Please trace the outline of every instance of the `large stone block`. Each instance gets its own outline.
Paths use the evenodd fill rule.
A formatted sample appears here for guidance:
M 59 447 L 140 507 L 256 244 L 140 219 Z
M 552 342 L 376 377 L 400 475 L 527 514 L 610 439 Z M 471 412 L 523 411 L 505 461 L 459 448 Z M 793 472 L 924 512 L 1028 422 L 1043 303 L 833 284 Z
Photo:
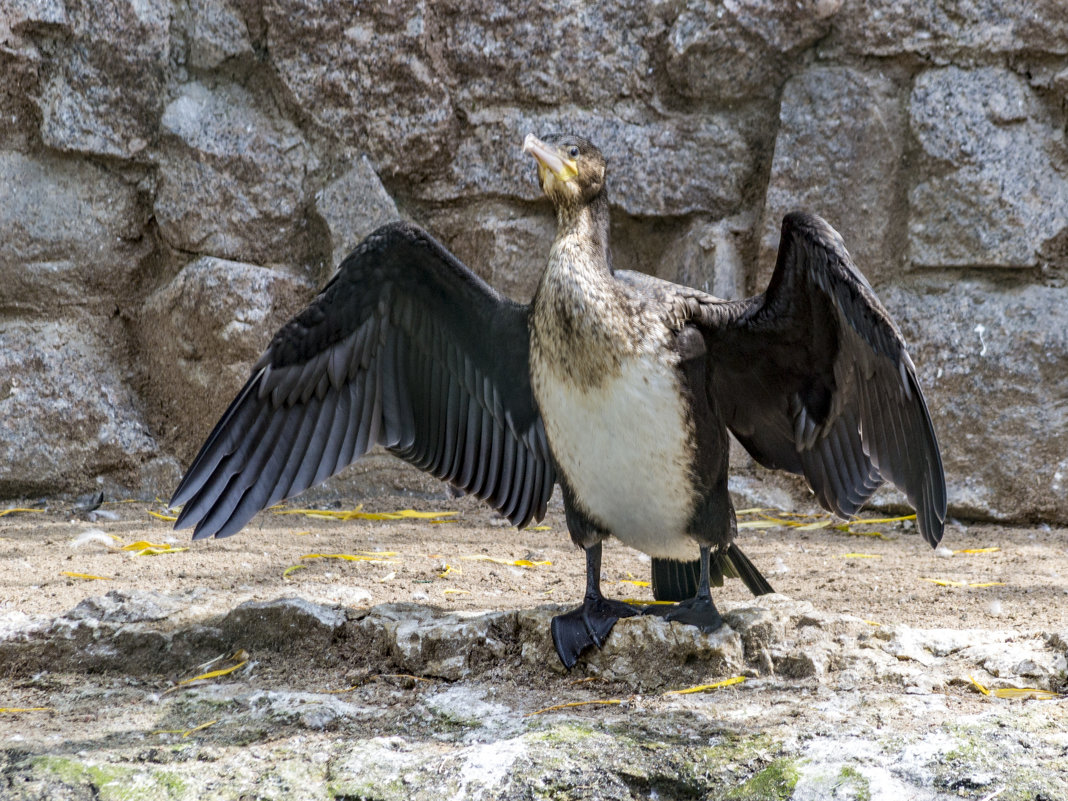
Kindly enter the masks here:
M 113 339 L 116 332 L 80 323 L 4 321 L 0 325 L 0 420 L 0 497 L 84 491 L 96 488 L 103 477 L 132 479 L 141 465 L 156 456 L 158 447 L 139 414 L 138 400 L 122 380 L 123 369 L 111 360 L 106 342 Z
M 589 138 L 606 154 L 609 166 L 608 190 L 611 203 L 629 215 L 667 216 L 703 212 L 721 215 L 734 212 L 742 202 L 745 188 L 756 166 L 753 141 L 764 135 L 756 121 L 740 114 L 719 113 L 653 118 L 622 116 L 573 106 L 552 111 L 537 112 L 516 108 L 488 108 L 468 115 L 469 128 L 450 157 L 451 163 L 440 179 L 416 188 L 421 196 L 431 201 L 450 201 L 480 193 L 531 200 L 543 200 L 533 160 L 520 151 L 526 133 L 572 132 Z
M 584 0 L 541 0 L 520 4 L 486 3 L 482 0 L 448 0 L 431 5 L 433 29 L 443 38 L 441 57 L 448 70 L 448 76 L 458 106 L 471 110 L 487 105 L 524 104 L 555 106 L 571 104 L 609 106 L 622 99 L 649 99 L 654 87 L 647 77 L 655 65 L 656 40 L 664 33 L 663 8 L 643 0 L 622 0 L 612 3 L 589 3 Z
M 52 11 L 43 25 L 33 26 L 29 35 L 43 51 L 41 89 L 37 100 L 42 118 L 41 136 L 46 145 L 62 151 L 90 153 L 126 158 L 140 158 L 156 138 L 170 47 L 170 4 L 164 0 L 92 0 L 68 0 L 62 4 L 48 3 L 44 6 Z
M 139 350 L 151 401 L 148 412 L 165 442 L 174 447 L 183 459 L 190 457 L 248 377 L 250 368 L 268 344 L 273 333 L 310 299 L 311 288 L 302 280 L 280 271 L 204 256 L 184 267 L 172 280 L 149 297 L 138 315 Z
M 1023 79 L 1008 70 L 997 68 L 964 69 L 950 67 L 922 73 L 917 79 L 910 98 L 911 129 L 926 156 L 921 180 L 909 195 L 909 261 L 920 267 L 997 266 L 1001 267 L 1035 267 L 1062 237 L 1068 236 L 1068 183 L 1063 130 L 1049 118 L 1038 98 Z
M 152 248 L 144 234 L 147 212 L 139 200 L 137 189 L 111 172 L 89 162 L 44 156 L 35 159 L 15 152 L 0 152 L 0 186 L 5 187 L 0 213 L 0 309 L 54 319 L 58 309 L 111 307 L 127 294 L 140 263 Z
M 520 302 L 527 302 L 532 298 L 542 271 L 546 265 L 555 231 L 555 222 L 546 208 L 541 214 L 529 205 L 499 203 L 490 201 L 453 207 L 429 215 L 425 223 L 463 262 L 501 293 Z
M 715 99 L 737 101 L 775 97 L 789 68 L 788 55 L 796 54 L 828 33 L 832 24 L 833 16 L 841 6 L 841 0 L 807 0 L 800 2 L 783 3 L 772 0 L 729 0 L 715 4 L 691 0 L 673 20 L 668 34 L 665 66 L 671 88 L 684 98 L 697 101 Z
M 391 175 L 400 174 L 410 179 L 424 176 L 446 157 L 459 123 L 439 66 L 442 48 L 429 21 L 429 3 L 425 0 L 397 0 L 391 3 L 308 4 L 302 0 L 274 0 L 263 7 L 273 67 L 298 104 L 326 134 L 347 145 L 366 149 L 376 167 Z
M 154 207 L 162 235 L 173 246 L 184 251 L 265 264 L 280 264 L 300 259 L 305 249 L 302 234 L 305 174 L 318 164 L 297 128 L 272 109 L 261 107 L 247 90 L 232 85 L 211 89 L 200 83 L 190 83 L 164 111 L 161 124 L 166 137 L 161 158 L 159 188 Z
M 214 69 L 230 58 L 252 54 L 252 47 L 248 30 L 238 10 L 226 0 L 193 0 L 189 5 L 189 17 L 187 25 L 188 61 L 191 66 L 200 69 Z
M 880 75 L 845 67 L 817 67 L 790 79 L 783 92 L 778 133 L 765 202 L 756 289 L 763 289 L 774 267 L 782 218 L 789 211 L 800 208 L 824 217 L 841 233 L 858 267 L 869 279 L 877 282 L 894 276 L 900 268 L 901 250 L 894 227 L 894 215 L 898 213 L 897 184 L 906 129 L 901 96 L 893 82 Z
M 366 156 L 356 158 L 350 167 L 328 183 L 315 197 L 315 208 L 326 224 L 330 237 L 333 268 L 369 234 L 378 227 L 399 218 L 399 214 L 392 198 L 385 189 Z
M 39 93 L 39 82 L 42 57 L 38 48 L 21 33 L 39 24 L 46 24 L 60 12 L 61 8 L 48 8 L 46 3 L 33 4 L 9 2 L 0 8 L 0 75 L 4 76 L 0 88 L 0 149 L 27 148 L 38 128 L 38 112 L 33 100 Z
M 943 451 L 952 514 L 1009 520 L 1039 517 L 1054 520 L 1068 520 L 1068 288 L 1029 286 L 1006 287 L 973 279 L 962 281 L 933 277 L 919 285 L 884 287 L 879 293 L 902 327 L 917 366 Z
M 987 58 L 993 53 L 1013 54 L 1031 52 L 1068 54 L 1068 21 L 1062 0 L 924 0 L 920 2 L 900 2 L 896 0 L 867 0 L 859 3 L 845 3 L 836 17 L 833 35 L 825 47 L 830 50 L 840 49 L 853 54 L 882 56 L 911 55 L 924 63 L 952 60 L 965 61 L 978 57 Z

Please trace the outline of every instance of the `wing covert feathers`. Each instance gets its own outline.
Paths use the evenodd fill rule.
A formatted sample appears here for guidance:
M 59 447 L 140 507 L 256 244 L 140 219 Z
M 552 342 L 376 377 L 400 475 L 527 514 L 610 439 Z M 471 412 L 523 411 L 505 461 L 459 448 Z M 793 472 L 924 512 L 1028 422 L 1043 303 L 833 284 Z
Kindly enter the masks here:
M 196 526 L 194 537 L 227 536 L 241 529 L 255 513 L 333 475 L 378 444 L 425 471 L 491 503 L 517 526 L 542 517 L 555 480 L 545 436 L 529 385 L 526 309 L 500 296 L 415 225 L 396 223 L 377 230 L 352 253 L 314 301 L 277 333 L 246 384 L 214 428 L 174 494 L 171 505 L 184 505 L 175 527 Z

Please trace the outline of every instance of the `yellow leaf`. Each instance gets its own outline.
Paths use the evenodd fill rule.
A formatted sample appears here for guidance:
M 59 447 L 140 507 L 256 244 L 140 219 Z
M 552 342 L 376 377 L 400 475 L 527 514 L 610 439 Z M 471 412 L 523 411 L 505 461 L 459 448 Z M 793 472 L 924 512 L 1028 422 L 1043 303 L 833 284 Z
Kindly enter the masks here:
M 815 522 L 803 525 L 797 527 L 799 531 L 813 530 L 826 528 L 832 525 L 832 521 L 828 519 Z
M 986 582 L 982 583 L 972 583 L 967 586 L 975 588 L 985 588 L 999 586 L 1006 586 L 1006 583 L 1002 582 Z
M 857 553 L 847 553 L 835 558 L 854 559 L 879 559 L 883 557 L 877 554 Z
M 313 553 L 301 556 L 300 559 L 313 559 L 317 558 L 332 559 L 338 559 L 350 561 L 365 562 L 376 564 L 401 564 L 400 560 L 377 559 L 372 556 L 359 554 L 325 554 Z
M 161 549 L 166 549 L 172 547 L 168 544 L 157 544 L 142 540 L 121 547 L 121 550 L 128 551 L 139 551 L 150 548 Z
M 176 687 L 184 686 L 199 681 L 208 680 L 221 677 L 232 673 L 239 669 L 248 663 L 246 659 L 230 667 L 215 670 L 204 673 L 188 679 L 181 680 L 177 683 Z
M 863 525 L 880 524 L 905 521 L 916 520 L 916 513 L 912 514 L 898 517 L 857 519 L 849 521 L 849 525 Z
M 1063 694 L 1049 691 L 1032 688 L 1000 688 L 989 691 L 996 697 L 1008 699 L 1056 700 L 1065 697 Z
M 868 620 L 863 620 L 863 622 L 871 626 L 875 627 L 879 627 L 882 625 L 879 623 L 874 621 Z
M 546 531 L 551 530 L 551 527 L 547 525 L 540 525 L 536 526 L 528 527 L 527 530 L 532 531 Z
M 1000 547 L 989 547 L 985 548 L 961 549 L 952 551 L 955 554 L 978 554 L 996 552 L 1000 550 Z
M 623 599 L 625 603 L 635 606 L 662 605 L 672 605 L 675 603 L 671 601 L 648 600 L 629 598 Z
M 471 555 L 460 557 L 465 560 L 484 561 L 504 565 L 526 567 L 545 566 L 552 565 L 551 561 L 532 561 L 524 559 L 514 560 L 510 560 L 492 557 L 484 555 Z
M 205 729 L 218 723 L 218 719 L 215 719 L 187 730 L 182 733 L 182 737 L 186 738 L 190 735 L 198 731 Z
M 409 509 L 400 510 L 395 512 L 387 512 L 375 513 L 362 511 L 363 505 L 361 504 L 350 510 L 325 510 L 303 509 L 279 510 L 274 513 L 279 514 L 302 514 L 311 518 L 333 519 L 346 521 L 355 519 L 368 520 L 395 520 L 409 518 L 434 520 L 439 518 L 457 515 L 458 511 L 423 512 Z
M 662 695 L 687 694 L 704 692 L 718 689 L 743 683 L 747 678 L 743 676 L 736 676 L 715 683 L 695 686 L 684 689 L 667 691 Z
M 44 509 L 30 508 L 11 508 L 4 510 L 0 510 L 0 517 L 2 517 L 10 514 L 23 513 L 41 513 L 45 511 Z
M 112 580 L 111 578 L 89 574 L 67 571 L 63 571 L 62 574 L 69 577 L 90 580 Z
M 528 717 L 548 712 L 589 705 L 618 705 L 623 703 L 623 699 L 604 699 L 602 700 L 593 700 L 572 702 L 546 707 L 527 714 Z
M 282 575 L 283 579 L 287 578 L 290 574 L 300 569 L 304 569 L 308 566 L 297 564 L 299 565 L 293 565 L 285 569 Z
M 471 591 L 462 589 L 451 588 L 447 588 L 443 590 L 443 594 L 471 594 Z
M 44 711 L 49 711 L 53 709 L 52 707 L 15 708 L 0 707 L 0 714 L 18 714 L 27 712 Z
M 737 523 L 737 529 L 769 529 L 779 527 L 784 524 L 780 522 L 774 522 L 763 520 L 758 520 L 754 521 L 745 521 Z
M 929 578 L 925 577 L 921 577 L 921 580 L 927 581 L 935 584 L 939 586 L 952 587 L 962 587 L 967 585 L 963 582 Z
M 649 581 L 639 580 L 624 579 L 619 581 L 622 583 L 628 583 L 640 587 L 647 587 L 651 585 Z
M 186 730 L 155 730 L 151 732 L 152 735 L 161 734 L 179 734 L 184 738 L 188 737 L 190 734 L 207 728 L 220 722 L 216 719 Z
M 971 676 L 968 677 L 974 687 L 981 693 L 984 695 L 990 695 L 990 691 Z
M 176 547 L 166 544 L 154 543 L 142 540 L 121 547 L 121 550 L 131 552 L 135 555 L 139 556 L 144 555 L 154 555 L 187 551 L 186 547 Z
M 164 521 L 173 522 L 177 520 L 177 516 L 158 513 L 154 511 L 148 510 L 147 513 L 151 516 Z

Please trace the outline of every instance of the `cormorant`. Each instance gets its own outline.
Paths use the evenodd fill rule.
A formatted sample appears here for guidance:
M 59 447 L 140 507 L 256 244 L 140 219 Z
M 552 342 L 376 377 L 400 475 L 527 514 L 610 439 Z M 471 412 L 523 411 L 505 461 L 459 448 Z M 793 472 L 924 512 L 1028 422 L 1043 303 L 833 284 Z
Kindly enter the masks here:
M 766 292 L 746 300 L 728 301 L 642 274 L 612 270 L 605 158 L 581 136 L 527 137 L 523 149 L 536 159 L 540 185 L 555 207 L 558 230 L 533 302 L 523 306 L 499 295 L 424 231 L 403 221 L 377 229 L 354 250 L 311 304 L 277 332 L 243 388 L 214 428 L 170 501 L 183 506 L 175 527 L 195 526 L 194 539 L 235 534 L 258 511 L 331 476 L 378 444 L 416 466 L 486 501 L 519 527 L 543 516 L 555 482 L 561 486 L 569 532 L 587 556 L 586 592 L 581 606 L 552 620 L 553 643 L 568 668 L 589 645 L 601 646 L 617 619 L 643 611 L 600 594 L 601 541 L 610 534 L 651 555 L 665 595 L 687 585 L 695 541 L 700 555 L 696 596 L 656 614 L 710 631 L 722 624 L 709 588 L 724 573 L 739 575 L 756 595 L 772 589 L 735 544 L 736 522 L 727 487 L 728 429 L 761 465 L 805 475 L 822 506 L 846 518 L 856 513 L 886 478 L 902 490 L 917 511 L 918 530 L 933 547 L 941 540 L 946 512 L 945 478 L 931 420 L 903 339 L 833 229 L 819 217 L 793 212 L 784 218 L 776 268 Z

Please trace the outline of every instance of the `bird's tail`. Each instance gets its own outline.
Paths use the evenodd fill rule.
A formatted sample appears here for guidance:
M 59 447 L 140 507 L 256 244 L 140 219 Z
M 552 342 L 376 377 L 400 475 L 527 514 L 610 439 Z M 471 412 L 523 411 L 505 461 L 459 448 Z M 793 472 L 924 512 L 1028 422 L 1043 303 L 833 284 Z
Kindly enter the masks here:
M 700 577 L 700 560 L 688 562 L 654 558 L 652 562 L 652 586 L 654 598 L 659 601 L 684 601 L 696 595 Z M 726 550 L 713 550 L 710 568 L 710 581 L 713 586 L 722 586 L 724 577 L 740 578 L 755 596 L 775 592 L 770 584 L 737 545 L 732 542 Z

